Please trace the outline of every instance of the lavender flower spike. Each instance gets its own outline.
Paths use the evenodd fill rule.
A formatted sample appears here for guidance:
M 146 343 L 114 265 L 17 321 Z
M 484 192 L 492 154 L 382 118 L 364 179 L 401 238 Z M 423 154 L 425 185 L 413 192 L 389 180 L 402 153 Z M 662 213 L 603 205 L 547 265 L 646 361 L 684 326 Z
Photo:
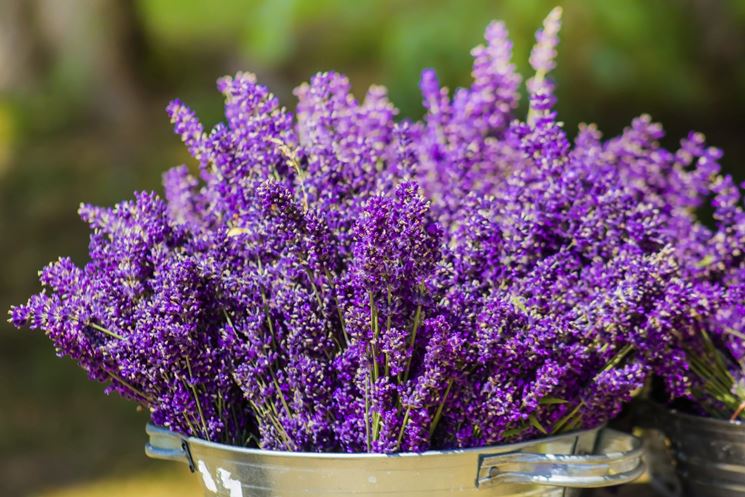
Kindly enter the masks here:
M 553 82 L 547 78 L 548 73 L 554 69 L 556 65 L 557 48 L 563 8 L 556 6 L 543 21 L 543 28 L 536 33 L 536 42 L 530 54 L 530 63 L 536 73 L 527 81 L 527 86 L 531 99 L 531 103 L 527 121 L 532 124 L 536 115 L 543 111 L 534 107 L 533 98 L 537 97 L 546 98 L 553 105 L 555 98 L 553 94 Z

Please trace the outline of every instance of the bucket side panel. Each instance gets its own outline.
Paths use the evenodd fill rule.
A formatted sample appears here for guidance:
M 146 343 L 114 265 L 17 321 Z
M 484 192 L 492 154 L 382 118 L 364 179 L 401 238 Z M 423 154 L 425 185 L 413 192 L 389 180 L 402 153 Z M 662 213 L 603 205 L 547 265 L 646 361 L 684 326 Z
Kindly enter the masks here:
M 670 422 L 666 431 L 671 443 L 671 448 L 678 476 L 685 496 L 729 497 L 745 497 L 745 425 L 704 418 L 697 418 L 670 412 Z
M 380 458 L 271 456 L 223 450 L 195 445 L 190 448 L 198 471 L 202 477 L 207 497 L 339 497 L 347 496 L 364 497 L 448 497 L 452 496 L 509 497 L 575 497 L 575 492 L 554 487 L 506 483 L 479 490 L 476 486 L 480 453 L 476 451 L 418 456 L 409 455 Z M 575 436 L 522 447 L 521 451 L 541 453 L 571 454 L 576 446 Z M 500 451 L 492 448 L 487 453 L 492 455 Z

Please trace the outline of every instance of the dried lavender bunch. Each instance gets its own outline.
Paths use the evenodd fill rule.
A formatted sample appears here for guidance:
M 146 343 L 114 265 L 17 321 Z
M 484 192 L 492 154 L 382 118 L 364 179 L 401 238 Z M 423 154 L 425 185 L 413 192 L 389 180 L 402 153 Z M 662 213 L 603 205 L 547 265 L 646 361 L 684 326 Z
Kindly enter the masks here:
M 110 209 L 81 205 L 80 215 L 92 228 L 89 250 L 90 260 L 82 269 L 65 257 L 41 270 L 41 281 L 48 290 L 31 297 L 27 304 L 11 308 L 11 320 L 14 324 L 44 330 L 53 342 L 59 355 L 69 356 L 83 367 L 92 379 L 108 383 L 107 389 L 151 408 L 153 421 L 184 433 L 241 443 L 249 421 L 244 414 L 246 405 L 227 368 L 229 355 L 225 352 L 219 326 L 220 309 L 213 303 L 214 286 L 199 270 L 199 254 L 190 252 L 185 231 L 168 220 L 166 203 L 153 194 L 143 193 Z
M 686 399 L 695 412 L 722 418 L 741 419 L 745 405 L 745 333 L 745 254 L 745 215 L 742 202 L 742 190 L 731 177 L 722 173 L 718 162 L 722 155 L 720 150 L 706 145 L 704 135 L 691 132 L 674 152 L 665 149 L 658 142 L 665 135 L 661 126 L 645 115 L 634 120 L 621 136 L 608 141 L 604 149 L 606 159 L 616 164 L 626 185 L 631 188 L 637 198 L 656 204 L 668 213 L 665 238 L 675 249 L 678 262 L 691 293 L 697 295 L 692 304 L 696 310 L 695 319 L 676 330 L 682 348 L 686 351 L 691 373 L 691 387 L 677 396 Z
M 41 272 L 46 290 L 10 312 L 14 325 L 46 331 L 60 354 L 70 356 L 107 388 L 150 408 L 154 421 L 179 432 L 228 443 L 294 451 L 390 452 L 478 446 L 597 426 L 610 419 L 653 372 L 664 376 L 675 393 L 689 386 L 684 352 L 676 338 L 700 319 L 702 289 L 692 290 L 673 235 L 678 219 L 669 199 L 639 190 L 611 153 L 616 141 L 601 142 L 593 128 L 584 128 L 572 145 L 556 118 L 550 71 L 554 65 L 560 16 L 558 8 L 545 21 L 530 59 L 536 73 L 528 82 L 530 112 L 523 122 L 515 117 L 520 79 L 510 61 L 510 44 L 503 24 L 488 26 L 485 45 L 474 50 L 474 85 L 449 97 L 430 70 L 421 78 L 426 114 L 422 122 L 399 122 L 383 88 L 375 87 L 358 103 L 345 76 L 322 72 L 296 90 L 299 103 L 294 117 L 250 73 L 219 79 L 218 88 L 225 96 L 225 121 L 207 132 L 187 105 L 175 100 L 167 108 L 175 129 L 200 167 L 196 177 L 183 165 L 164 174 L 165 200 L 147 192 L 110 210 L 84 206 L 80 214 L 92 226 L 90 261 L 82 269 L 63 259 Z
M 745 230 L 741 191 L 729 176 L 722 174 L 718 162 L 723 152 L 706 145 L 702 134 L 692 133 L 682 141 L 679 150 L 670 151 L 661 146 L 662 127 L 645 115 L 638 118 L 619 136 L 603 141 L 597 127 L 583 125 L 575 142 L 575 153 L 598 167 L 612 167 L 618 170 L 618 179 L 633 194 L 632 204 L 643 203 L 660 216 L 657 240 L 672 251 L 679 285 L 685 287 L 685 297 L 675 307 L 688 306 L 686 319 L 665 317 L 675 344 L 670 356 L 676 367 L 660 372 L 667 385 L 668 396 L 692 400 L 698 411 L 721 417 L 742 417 L 745 406 L 745 273 L 743 250 Z M 491 81 L 491 105 L 486 105 L 469 96 L 475 89 L 458 90 L 451 102 L 447 97 L 447 90 L 439 88 L 433 73 L 425 73 L 422 86 L 427 114 L 424 121 L 421 148 L 423 184 L 431 183 L 436 210 L 446 226 L 457 226 L 450 221 L 470 191 L 500 196 L 511 173 L 533 165 L 519 156 L 520 143 L 511 144 L 508 123 L 517 100 L 514 71 L 509 64 L 509 44 L 498 42 L 499 50 L 490 42 L 488 49 L 476 49 L 479 54 L 492 53 L 491 66 L 502 69 L 491 79 L 481 72 L 486 64 L 474 65 L 474 81 Z M 554 65 L 559 13 L 556 9 L 547 19 L 530 59 L 537 73 L 527 82 L 532 98 L 528 121 L 534 123 L 554 102 L 553 83 L 547 76 Z M 494 24 L 487 32 L 487 40 L 506 39 L 502 25 Z M 491 172 L 484 179 L 481 150 L 496 151 L 489 162 Z M 485 127 L 480 119 L 458 120 L 458 112 L 488 117 L 493 126 Z M 709 222 L 703 222 L 701 212 L 714 214 Z M 443 184 L 455 186 L 437 190 Z
M 581 131 L 572 145 L 553 112 L 553 85 L 548 76 L 553 64 L 560 11 L 554 11 L 546 20 L 530 60 L 537 74 L 529 80 L 530 110 L 526 122 L 513 121 L 501 132 L 500 147 L 509 170 L 485 189 L 450 190 L 440 197 L 448 249 L 435 283 L 449 312 L 452 327 L 465 347 L 466 365 L 454 381 L 436 437 L 443 445 L 474 446 L 597 425 L 611 418 L 653 372 L 664 376 L 675 392 L 686 390 L 688 365 L 673 332 L 694 317 L 694 310 L 672 246 L 665 237 L 668 215 L 654 204 L 640 201 L 623 181 L 618 167 L 602 158 L 602 145 L 589 127 Z M 458 168 L 466 178 L 479 165 L 459 163 Z M 462 153 L 479 148 L 471 142 L 462 144 Z M 492 140 L 494 135 L 474 135 L 473 141 Z M 431 140 L 449 140 L 442 133 Z

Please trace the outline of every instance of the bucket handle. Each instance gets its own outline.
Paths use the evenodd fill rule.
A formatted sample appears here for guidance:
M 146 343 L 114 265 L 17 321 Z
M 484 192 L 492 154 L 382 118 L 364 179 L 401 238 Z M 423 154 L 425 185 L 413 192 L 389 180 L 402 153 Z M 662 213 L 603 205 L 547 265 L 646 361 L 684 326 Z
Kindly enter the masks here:
M 476 487 L 481 488 L 505 483 L 526 484 L 582 488 L 594 488 L 618 485 L 631 482 L 641 476 L 646 467 L 642 459 L 642 445 L 639 439 L 631 435 L 611 429 L 602 429 L 594 453 L 590 455 L 568 454 L 546 454 L 519 452 L 490 456 L 481 456 Z
M 149 441 L 145 447 L 145 452 L 147 456 L 151 458 L 171 461 L 182 462 L 188 464 L 190 471 L 194 473 L 195 469 L 188 443 L 185 438 L 178 434 L 164 428 L 148 423 L 146 428 L 146 432 L 149 437 Z

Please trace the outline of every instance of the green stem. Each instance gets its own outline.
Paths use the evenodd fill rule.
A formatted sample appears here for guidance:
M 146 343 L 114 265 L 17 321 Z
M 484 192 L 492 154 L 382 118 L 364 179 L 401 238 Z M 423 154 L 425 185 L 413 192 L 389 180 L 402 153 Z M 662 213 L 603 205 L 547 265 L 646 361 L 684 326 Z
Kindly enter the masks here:
M 342 311 L 340 307 L 337 293 L 334 285 L 334 281 L 329 270 L 325 269 L 326 278 L 328 282 L 331 286 L 331 291 L 333 295 L 336 308 L 339 319 L 341 330 L 346 344 L 349 344 L 349 338 L 347 334 L 346 329 L 345 323 Z
M 276 416 L 272 415 L 265 407 L 263 408 L 259 405 L 254 402 L 249 400 L 253 410 L 258 413 L 259 413 L 262 419 L 268 420 L 270 424 L 272 424 L 279 434 L 279 435 L 283 437 L 288 447 L 294 450 L 295 444 L 291 440 L 285 429 L 279 421 Z
M 191 433 L 196 435 L 198 432 L 194 427 L 192 423 L 188 417 L 186 413 L 182 413 L 184 420 L 186 423 Z
M 379 370 L 377 360 L 377 349 L 376 344 L 379 333 L 379 329 L 377 309 L 372 292 L 369 292 L 369 301 L 371 317 L 371 329 L 372 335 L 371 346 L 371 350 L 373 370 L 373 383 L 375 383 L 379 377 Z
M 270 373 L 272 377 L 273 382 L 281 401 L 287 415 L 291 417 L 291 412 L 289 406 L 276 378 L 276 377 L 272 369 L 270 367 Z
M 405 369 L 404 378 L 404 382 L 408 381 L 413 354 L 416 337 L 418 328 L 421 324 L 422 316 L 422 307 L 420 303 L 417 307 L 414 318 L 414 322 L 412 327 L 412 331 L 409 342 L 409 352 L 407 360 L 407 364 Z
M 578 414 L 581 408 L 584 404 L 581 400 L 580 403 L 568 414 L 556 423 L 553 428 L 551 432 L 553 434 L 559 433 L 572 418 Z
M 441 418 L 443 410 L 445 403 L 450 391 L 453 384 L 452 378 L 448 383 L 447 387 L 444 393 L 441 401 L 435 414 L 432 424 L 431 423 L 429 434 L 431 439 Z
M 253 409 L 260 414 L 260 419 L 266 419 L 272 424 L 280 435 L 284 437 L 285 443 L 291 448 L 295 446 L 279 419 L 280 419 L 277 409 L 273 402 L 265 402 L 265 404 L 261 405 L 254 402 L 249 399 Z M 258 387 L 263 391 L 267 390 L 266 384 L 262 380 L 257 378 Z
M 367 452 L 371 452 L 371 443 L 370 422 L 370 418 L 369 413 L 370 409 L 369 394 L 369 389 L 366 383 L 365 390 L 365 428 L 366 436 Z
M 608 371 L 619 364 L 634 348 L 632 344 L 627 344 L 609 361 L 601 371 L 603 373 Z
M 192 392 L 194 397 L 197 408 L 204 432 L 204 435 L 207 440 L 210 441 L 209 435 L 209 431 L 207 425 L 203 412 L 196 387 L 193 384 L 194 379 L 190 363 L 188 356 L 185 356 L 186 363 L 188 372 L 190 377 L 190 381 L 188 385 Z
M 392 302 L 392 293 L 389 285 L 387 288 L 387 305 L 386 328 L 386 332 L 387 336 L 390 336 L 390 332 L 392 319 L 392 314 L 391 310 Z M 385 355 L 384 377 L 388 377 L 389 371 L 389 358 L 387 352 Z
M 373 369 L 372 372 L 372 380 L 371 389 L 376 384 L 379 377 L 379 366 L 377 360 L 377 349 L 376 345 L 379 334 L 378 312 L 375 303 L 373 293 L 369 291 L 369 298 L 371 313 L 371 322 L 372 338 L 370 346 L 371 348 L 371 357 Z M 380 414 L 377 412 L 372 412 L 372 438 L 375 442 L 378 438 L 380 426 Z
M 409 420 L 409 416 L 411 408 L 411 406 L 407 406 L 401 426 L 397 440 L 397 444 L 396 449 L 400 449 L 401 443 L 403 439 L 404 433 Z
M 238 339 L 238 334 L 236 329 L 229 315 L 225 309 L 222 309 L 223 313 L 227 323 L 230 327 L 233 332 L 233 333 Z
M 114 373 L 110 371 L 106 371 L 112 378 L 120 383 L 129 389 L 144 400 L 152 404 L 154 401 L 152 398 L 146 395 L 138 389 L 133 386 L 122 378 Z
M 96 323 L 90 322 L 88 325 L 93 328 L 108 335 L 112 337 L 120 340 L 124 340 L 125 337 L 102 327 Z

